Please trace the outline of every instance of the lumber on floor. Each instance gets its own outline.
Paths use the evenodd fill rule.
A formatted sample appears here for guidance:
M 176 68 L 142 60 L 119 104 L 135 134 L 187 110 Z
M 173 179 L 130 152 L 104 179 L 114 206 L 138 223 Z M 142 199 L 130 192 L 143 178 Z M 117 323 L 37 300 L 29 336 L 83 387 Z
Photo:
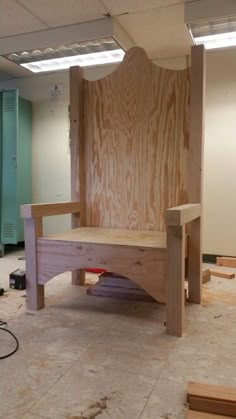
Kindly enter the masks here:
M 203 412 L 191 410 L 188 410 L 187 412 L 186 419 L 227 419 L 228 417 L 228 416 L 212 414 L 210 413 Z
M 229 416 L 235 418 L 236 416 L 236 404 L 231 402 L 228 402 L 220 400 L 213 399 L 209 399 L 202 397 L 196 397 L 190 396 L 189 399 L 189 405 L 190 409 L 200 411 L 221 415 Z
M 214 276 L 223 278 L 228 279 L 233 279 L 235 278 L 235 274 L 233 273 L 229 273 L 216 271 L 210 270 L 210 274 Z
M 219 400 L 227 402 L 231 402 L 236 404 L 236 388 L 232 387 L 228 387 L 212 384 L 201 383 L 195 382 L 189 382 L 188 385 L 188 397 L 198 397 L 202 398 Z
M 227 387 L 216 385 L 200 383 L 191 382 L 188 385 L 187 401 L 188 399 L 190 409 L 195 410 L 216 414 L 229 416 L 236 417 L 236 389 L 232 387 Z
M 217 257 L 216 262 L 216 263 L 218 266 L 222 266 L 236 268 L 236 258 L 232 257 Z
M 208 269 L 206 269 L 202 271 L 202 282 L 203 284 L 210 281 L 211 277 L 211 271 Z

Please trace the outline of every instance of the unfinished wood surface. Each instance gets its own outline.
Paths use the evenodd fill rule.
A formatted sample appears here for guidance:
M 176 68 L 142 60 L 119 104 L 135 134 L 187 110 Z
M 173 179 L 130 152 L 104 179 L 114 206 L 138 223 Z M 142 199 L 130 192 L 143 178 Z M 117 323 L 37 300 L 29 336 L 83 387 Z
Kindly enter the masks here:
M 44 307 L 44 285 L 39 285 L 37 272 L 38 268 L 37 249 L 37 237 L 41 237 L 43 233 L 42 224 L 42 218 L 25 218 L 24 221 L 25 247 L 26 263 L 26 278 L 27 298 L 26 300 L 27 304 L 27 308 L 31 310 L 38 310 Z
M 228 416 L 212 414 L 210 413 L 196 411 L 192 410 L 188 410 L 187 413 L 186 419 L 227 419 L 228 417 Z
M 203 160 L 204 133 L 205 97 L 205 50 L 203 45 L 191 47 L 191 71 L 190 114 L 190 136 L 188 160 L 188 194 L 189 202 L 194 203 L 202 203 L 202 182 Z M 201 232 L 202 228 L 201 216 L 188 225 L 189 240 L 188 259 L 189 293 L 189 301 L 195 303 L 201 303 L 202 293 L 202 282 L 201 278 L 202 272 L 202 236 Z
M 60 241 L 38 238 L 37 253 L 39 262 L 38 269 L 38 280 L 40 284 L 44 284 L 50 279 L 60 273 L 70 270 L 87 267 L 95 267 L 115 272 L 133 280 L 157 301 L 162 302 L 166 302 L 166 249 L 157 249 L 140 246 L 122 246 L 107 244 L 79 243 L 71 241 Z
M 235 408 L 236 406 L 236 388 L 234 387 L 228 387 L 219 385 L 209 384 L 194 382 L 189 382 L 188 385 L 187 396 L 190 397 L 196 397 L 208 399 L 212 399 L 235 403 Z
M 72 67 L 70 70 L 70 141 L 71 163 L 71 200 L 80 202 L 80 214 L 72 215 L 72 228 L 75 228 L 86 225 L 85 213 L 86 209 L 86 185 L 85 152 L 85 137 L 84 114 L 84 87 L 83 70 L 78 67 Z M 83 270 L 78 271 L 74 270 L 72 273 L 72 284 L 77 285 L 84 285 L 85 281 L 85 271 Z
M 113 73 L 100 80 L 94 81 L 85 81 L 85 115 L 86 137 L 86 183 L 87 225 L 93 226 L 165 231 L 165 209 L 188 202 L 187 185 L 187 162 L 189 143 L 189 69 L 176 71 L 157 67 L 148 59 L 143 49 L 133 48 L 127 52 L 123 61 Z
M 235 274 L 234 273 L 230 273 L 217 271 L 210 270 L 211 275 L 222 278 L 229 279 L 233 279 L 235 278 Z
M 236 268 L 236 258 L 230 257 L 217 257 L 216 264 L 219 266 L 223 266 L 227 267 Z
M 231 402 L 222 401 L 222 400 L 209 399 L 198 397 L 189 396 L 189 405 L 192 410 L 196 410 L 220 415 L 230 416 L 235 418 L 236 416 L 236 404 Z
M 203 269 L 202 276 L 202 284 L 209 282 L 211 279 L 211 271 L 208 269 L 204 270 Z
M 184 290 L 185 268 L 184 266 L 185 262 L 185 251 L 184 253 L 185 245 L 185 230 L 183 226 L 167 226 L 167 273 L 166 296 L 167 300 L 166 313 L 166 329 L 168 334 L 178 336 L 182 336 L 184 324 L 184 307 L 185 297 Z
M 58 203 L 54 203 L 36 204 L 32 204 L 22 205 L 21 208 L 21 217 L 24 218 L 39 218 L 48 216 L 52 216 L 66 214 L 75 214 L 73 213 L 79 214 L 80 210 L 80 204 L 77 202 L 62 202 Z
M 99 228 L 93 227 L 79 227 L 81 228 L 69 230 L 65 232 L 61 233 L 56 233 L 44 236 L 45 239 L 50 240 L 54 240 L 70 242 L 78 242 L 103 244 L 108 245 L 117 245 L 131 247 L 166 248 L 166 233 L 163 232 L 135 230 L 119 229 Z
M 187 204 L 179 206 L 170 208 L 166 210 L 166 224 L 170 226 L 180 226 L 186 224 L 195 219 L 200 217 L 201 213 L 201 205 L 199 204 Z

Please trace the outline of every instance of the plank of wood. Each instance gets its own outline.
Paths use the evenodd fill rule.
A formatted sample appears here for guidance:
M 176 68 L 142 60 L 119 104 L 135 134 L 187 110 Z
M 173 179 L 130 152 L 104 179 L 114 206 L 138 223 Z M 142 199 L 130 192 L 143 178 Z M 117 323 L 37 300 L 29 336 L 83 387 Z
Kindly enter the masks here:
M 137 48 L 133 48 L 127 51 L 123 61 L 113 73 L 99 80 L 85 82 L 86 182 L 87 225 L 92 226 L 148 230 L 165 231 L 165 209 L 189 202 L 187 191 L 187 164 L 189 140 L 189 94 L 190 90 L 189 75 L 189 69 L 179 70 L 170 70 L 156 66 L 148 58 L 144 50 Z
M 204 412 L 200 411 L 196 411 L 188 409 L 186 417 L 186 419 L 227 419 L 228 417 L 229 416 L 218 415 Z
M 209 282 L 211 278 L 211 271 L 208 269 L 204 270 L 203 269 L 202 276 L 202 284 Z
M 43 235 L 42 218 L 25 218 L 24 221 L 25 248 L 26 262 L 26 267 L 27 299 L 26 297 L 27 308 L 30 310 L 38 310 L 44 307 L 44 285 L 38 283 L 38 271 L 37 248 L 37 238 Z
M 203 45 L 192 46 L 191 53 L 191 77 L 190 108 L 190 135 L 189 142 L 188 165 L 188 194 L 189 202 L 194 203 L 202 203 L 202 185 L 203 163 L 204 132 L 205 100 L 205 81 L 206 77 L 205 62 L 205 50 Z M 189 301 L 195 303 L 201 303 L 202 293 L 202 223 L 200 217 L 188 225 L 187 230 L 189 234 L 188 265 L 189 289 Z
M 142 289 L 127 288 L 123 288 L 111 286 L 108 286 L 96 284 L 92 286 L 91 286 L 87 289 L 87 293 L 88 295 L 105 297 L 112 297 L 122 299 L 134 300 L 150 302 L 155 302 L 155 299 L 152 297 Z
M 184 241 L 185 230 L 183 226 L 175 227 L 177 226 L 168 226 L 167 229 L 167 294 L 166 317 L 166 330 L 169 335 L 182 336 L 184 323 L 184 310 L 185 294 L 184 287 L 185 251 Z
M 194 382 L 189 382 L 188 384 L 188 388 L 187 393 L 188 397 L 198 397 L 208 399 L 212 399 L 235 403 L 235 408 L 236 406 L 236 388 L 232 387 L 221 386 L 219 385 L 202 383 Z
M 189 405 L 192 410 L 197 410 L 202 412 L 206 412 L 221 415 L 230 416 L 235 418 L 236 416 L 236 403 L 214 399 L 190 396 L 189 397 Z
M 229 273 L 216 271 L 210 270 L 211 275 L 218 277 L 224 278 L 227 279 L 233 279 L 235 278 L 235 274 L 233 273 Z
M 74 242 L 92 243 L 109 245 L 117 245 L 124 246 L 157 248 L 166 249 L 166 232 L 146 231 L 137 230 L 119 229 L 106 228 L 86 227 L 81 227 L 76 229 L 72 229 L 62 233 L 56 233 L 45 236 L 45 239 L 50 240 Z
M 201 205 L 199 204 L 187 204 L 179 206 L 170 208 L 166 210 L 166 224 L 169 226 L 178 226 L 186 224 L 201 216 Z
M 217 265 L 219 266 L 223 266 L 227 267 L 236 268 L 236 258 L 232 257 L 217 257 L 216 262 Z
M 138 246 L 134 247 L 100 244 L 69 242 L 65 242 L 40 238 L 37 242 L 37 257 L 40 262 L 38 268 L 39 283 L 43 284 L 58 274 L 70 270 L 86 267 L 95 267 L 108 270 L 112 272 L 117 272 L 122 275 L 133 280 L 157 301 L 162 302 L 166 302 L 166 249 L 156 249 Z
M 80 202 L 80 214 L 72 215 L 72 228 L 75 228 L 86 225 L 86 180 L 85 157 L 85 145 L 84 104 L 84 86 L 83 69 L 78 67 L 72 67 L 70 70 L 70 140 L 71 166 L 71 200 Z M 85 285 L 85 269 L 81 270 L 74 270 L 72 273 L 72 285 Z
M 75 214 L 73 213 L 79 214 L 80 210 L 80 203 L 78 202 L 62 202 L 58 203 L 54 203 L 36 204 L 32 204 L 22 205 L 21 208 L 21 217 L 24 218 L 39 218 L 49 216 L 61 215 L 66 214 Z

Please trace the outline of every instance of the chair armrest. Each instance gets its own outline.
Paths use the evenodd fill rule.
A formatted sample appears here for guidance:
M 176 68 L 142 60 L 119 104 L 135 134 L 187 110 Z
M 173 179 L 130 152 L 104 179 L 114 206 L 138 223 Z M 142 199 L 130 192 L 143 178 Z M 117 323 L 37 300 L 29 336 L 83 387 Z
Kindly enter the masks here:
M 180 226 L 188 223 L 192 221 L 201 216 L 201 205 L 199 204 L 184 204 L 186 205 L 182 205 L 167 209 L 166 212 L 166 222 L 167 226 Z
M 21 208 L 21 217 L 25 219 L 26 218 L 41 218 L 47 216 L 61 215 L 66 214 L 79 213 L 80 211 L 80 203 L 78 202 L 60 202 L 62 203 L 58 203 L 36 204 L 32 204 L 22 205 Z

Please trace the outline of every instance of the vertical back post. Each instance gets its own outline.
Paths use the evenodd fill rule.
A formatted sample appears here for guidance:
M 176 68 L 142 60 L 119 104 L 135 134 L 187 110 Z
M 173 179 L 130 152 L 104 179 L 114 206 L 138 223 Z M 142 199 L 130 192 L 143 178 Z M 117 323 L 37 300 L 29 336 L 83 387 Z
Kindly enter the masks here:
M 84 126 L 84 87 L 83 70 L 79 67 L 72 67 L 70 70 L 70 141 L 71 163 L 71 197 L 72 201 L 80 201 L 80 214 L 72 214 L 72 228 L 76 228 L 80 226 L 84 226 L 86 224 L 85 209 L 86 190 L 85 169 L 85 149 Z M 72 272 L 72 284 L 77 285 L 83 285 L 85 282 L 85 269 L 80 269 Z
M 188 162 L 188 190 L 189 202 L 194 203 L 202 203 L 202 184 L 204 136 L 205 94 L 205 62 L 206 58 L 205 49 L 203 45 L 193 46 L 191 50 L 191 65 L 190 116 L 190 138 Z M 202 216 L 189 224 L 188 229 L 189 238 L 188 261 L 189 296 L 189 301 L 196 303 L 201 303 L 202 283 Z

